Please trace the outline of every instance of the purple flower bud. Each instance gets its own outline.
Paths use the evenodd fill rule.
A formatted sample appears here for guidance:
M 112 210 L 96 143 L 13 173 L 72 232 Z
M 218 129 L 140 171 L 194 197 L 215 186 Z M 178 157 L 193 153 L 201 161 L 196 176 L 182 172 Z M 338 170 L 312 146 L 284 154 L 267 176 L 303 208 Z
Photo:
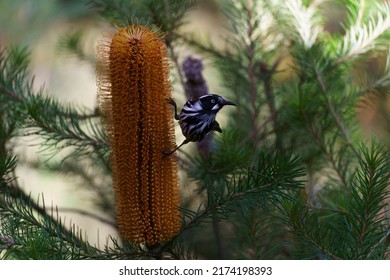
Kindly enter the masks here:
M 202 60 L 191 56 L 187 56 L 183 63 L 183 71 L 185 75 L 186 79 L 184 86 L 185 91 L 186 95 L 189 100 L 197 99 L 202 96 L 208 94 L 208 88 L 206 82 L 203 77 L 202 72 L 203 68 L 203 64 Z

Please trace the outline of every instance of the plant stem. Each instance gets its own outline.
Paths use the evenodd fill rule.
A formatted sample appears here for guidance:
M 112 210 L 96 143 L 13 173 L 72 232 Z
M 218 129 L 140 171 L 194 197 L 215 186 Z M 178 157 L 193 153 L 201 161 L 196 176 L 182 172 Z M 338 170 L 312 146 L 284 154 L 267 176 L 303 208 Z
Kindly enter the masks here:
M 73 230 L 69 230 L 64 227 L 61 222 L 57 220 L 51 215 L 47 213 L 44 205 L 42 206 L 38 205 L 34 200 L 21 189 L 15 185 L 11 186 L 5 185 L 3 190 L 0 191 L 3 193 L 7 193 L 11 197 L 19 200 L 30 207 L 34 210 L 41 216 L 45 218 L 50 220 L 50 222 L 56 230 L 49 229 L 49 232 L 54 236 L 61 235 L 61 238 L 68 242 L 72 245 L 76 240 L 78 244 L 85 243 L 80 238 L 76 236 Z M 40 224 L 37 224 L 34 220 L 30 220 L 31 223 L 39 227 L 44 227 Z M 15 210 L 13 212 L 16 216 L 20 213 Z M 72 235 L 72 239 L 67 238 Z
M 326 100 L 328 109 L 332 116 L 339 130 L 343 136 L 347 144 L 352 150 L 355 155 L 359 158 L 360 158 L 360 156 L 356 149 L 354 147 L 350 139 L 349 134 L 343 122 L 339 116 L 336 112 L 334 107 L 327 94 L 327 89 L 324 81 L 320 73 L 316 67 L 316 77 L 319 83 L 321 91 L 323 95 Z
M 252 1 L 249 1 L 247 6 L 245 10 L 247 14 L 247 35 L 248 41 L 247 47 L 248 63 L 246 69 L 248 77 L 249 85 L 249 90 L 250 98 L 252 106 L 252 115 L 251 119 L 253 128 L 257 127 L 257 120 L 259 113 L 259 109 L 257 103 L 257 99 L 255 71 L 254 67 L 255 63 L 255 43 L 253 37 L 254 27 L 252 22 L 253 16 L 252 11 L 253 5 Z M 253 142 L 255 147 L 257 146 L 258 136 L 258 132 L 254 129 L 253 138 Z
M 227 256 L 226 248 L 224 240 L 223 235 L 221 232 L 221 226 L 218 219 L 214 213 L 212 216 L 212 224 L 215 236 L 217 248 L 218 256 L 219 259 L 228 259 Z
M 279 63 L 280 59 L 278 59 L 274 64 L 271 69 L 269 69 L 266 63 L 261 63 L 260 68 L 260 72 L 264 75 L 263 82 L 264 91 L 271 116 L 273 116 L 272 120 L 274 129 L 275 131 L 275 145 L 278 150 L 282 152 L 283 150 L 283 145 L 282 138 L 279 132 L 278 131 L 279 126 L 278 117 L 278 113 L 276 107 L 275 99 L 273 91 L 272 82 L 272 75 L 275 71 L 277 66 Z

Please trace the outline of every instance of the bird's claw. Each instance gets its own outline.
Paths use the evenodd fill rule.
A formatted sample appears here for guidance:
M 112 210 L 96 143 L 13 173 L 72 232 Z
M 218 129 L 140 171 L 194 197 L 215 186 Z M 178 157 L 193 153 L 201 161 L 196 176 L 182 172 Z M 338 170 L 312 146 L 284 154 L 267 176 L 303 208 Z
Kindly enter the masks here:
M 166 102 L 174 106 L 176 105 L 176 102 L 171 98 L 167 98 L 166 100 L 168 101 Z
M 173 154 L 175 152 L 173 151 L 162 151 L 163 157 L 167 157 Z

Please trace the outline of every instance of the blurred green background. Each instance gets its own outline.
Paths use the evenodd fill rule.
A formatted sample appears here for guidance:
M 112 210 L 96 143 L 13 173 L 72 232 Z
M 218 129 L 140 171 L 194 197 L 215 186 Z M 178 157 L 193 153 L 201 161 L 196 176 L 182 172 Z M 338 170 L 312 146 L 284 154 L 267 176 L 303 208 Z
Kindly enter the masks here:
M 35 77 L 35 88 L 45 87 L 44 93 L 53 96 L 66 103 L 70 103 L 79 107 L 85 107 L 93 110 L 96 106 L 96 84 L 94 56 L 96 43 L 102 33 L 108 28 L 109 24 L 105 23 L 96 16 L 93 10 L 89 8 L 85 1 L 71 0 L 0 0 L 0 49 L 11 46 L 19 46 L 26 47 L 31 53 L 30 74 Z M 88 197 L 90 193 L 78 187 L 76 183 L 67 177 L 33 168 L 36 157 L 45 158 L 45 153 L 38 151 L 38 147 L 34 147 L 34 138 L 22 138 L 17 145 L 18 152 L 32 164 L 20 164 L 17 169 L 18 181 L 23 188 L 35 198 L 43 193 L 47 207 L 58 206 L 61 214 L 66 218 L 64 225 L 68 225 L 73 222 L 79 225 L 87 232 L 88 238 L 92 244 L 98 241 L 98 234 L 100 237 L 99 244 L 106 244 L 105 237 L 109 234 L 116 235 L 115 230 L 111 227 L 92 218 L 73 211 L 75 209 L 89 211 L 105 219 L 105 214 L 97 211 Z M 81 34 L 82 58 L 69 51 L 65 43 L 73 34 Z
M 0 49 L 15 45 L 27 47 L 31 54 L 30 73 L 35 76 L 35 88 L 45 87 L 45 94 L 56 97 L 61 101 L 93 110 L 96 106 L 96 96 L 97 92 L 95 70 L 95 49 L 100 36 L 111 28 L 112 24 L 101 19 L 88 5 L 88 1 L 68 0 L 0 0 Z M 110 234 L 116 236 L 116 231 L 110 226 L 90 217 L 70 211 L 68 209 L 79 209 L 94 213 L 100 217 L 109 218 L 103 213 L 99 212 L 88 198 L 90 194 L 87 190 L 80 188 L 69 178 L 46 171 L 38 170 L 27 164 L 19 164 L 17 171 L 18 179 L 21 186 L 35 198 L 43 192 L 47 206 L 58 205 L 62 217 L 66 216 L 65 226 L 72 222 L 82 227 L 88 234 L 88 238 L 91 243 L 98 242 L 102 245 L 106 243 L 105 237 Z M 187 15 L 189 24 L 183 27 L 202 33 L 206 31 L 215 39 L 214 43 L 218 43 L 219 36 L 223 31 L 223 23 L 219 22 L 218 13 L 213 5 L 213 1 L 205 1 L 197 10 Z M 37 156 L 45 158 L 45 154 L 38 151 L 34 144 L 34 138 L 22 138 L 17 146 L 20 154 L 33 163 Z M 339 32 L 340 20 L 345 14 L 345 10 L 330 5 L 327 14 L 327 29 L 332 32 Z M 204 73 L 210 92 L 223 94 L 224 89 L 219 85 L 218 75 L 211 65 L 206 60 Z M 67 43 L 75 34 L 80 37 L 81 54 L 74 53 L 69 50 Z M 183 90 L 173 74 L 174 97 L 182 104 L 184 100 Z M 365 63 L 362 67 L 371 69 L 363 71 L 373 75 L 378 71 L 377 60 L 372 63 Z M 180 58 L 190 53 L 188 49 L 179 48 Z M 183 196 L 190 196 L 190 188 L 183 188 Z M 177 137 L 177 142 L 181 142 L 183 138 L 178 130 Z M 284 79 L 287 71 L 276 77 Z M 290 62 L 288 56 L 282 65 Z M 182 183 L 185 179 L 182 174 Z

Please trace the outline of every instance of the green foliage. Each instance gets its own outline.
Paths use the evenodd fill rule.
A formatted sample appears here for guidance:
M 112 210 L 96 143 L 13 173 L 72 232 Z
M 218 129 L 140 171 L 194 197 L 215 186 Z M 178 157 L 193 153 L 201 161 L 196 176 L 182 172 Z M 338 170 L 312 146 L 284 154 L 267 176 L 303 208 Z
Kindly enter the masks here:
M 275 155 L 261 153 L 254 161 L 249 168 L 243 169 L 222 180 L 209 181 L 201 182 L 207 184 L 204 186 L 207 190 L 208 197 L 203 210 L 196 212 L 187 211 L 186 215 L 190 217 L 190 223 L 202 216 L 210 214 L 225 216 L 238 209 L 249 212 L 253 209 L 260 207 L 266 208 L 270 204 L 276 204 L 281 200 L 290 198 L 290 192 L 299 189 L 302 183 L 298 178 L 304 176 L 304 171 L 298 158 L 284 157 L 277 154 Z M 219 179 L 218 175 L 213 178 Z
M 161 1 L 147 0 L 143 1 L 131 0 L 127 1 L 119 0 L 109 1 L 111 0 L 90 0 L 89 5 L 100 13 L 104 17 L 120 25 L 123 24 L 128 24 L 135 21 L 140 24 L 149 25 L 156 25 L 164 31 L 171 31 L 180 26 L 185 12 L 195 4 L 196 0 L 182 0 L 178 1 L 172 0 Z
M 352 258 L 361 259 L 367 259 L 369 258 L 380 259 L 384 258 L 387 249 L 381 241 L 386 237 L 387 230 L 386 229 L 385 209 L 383 209 L 384 203 L 389 197 L 388 182 L 388 177 L 383 175 L 390 173 L 390 164 L 388 155 L 384 149 L 375 145 L 375 142 L 370 148 L 362 147 L 362 152 L 365 158 L 359 162 L 359 166 L 356 172 L 356 179 L 352 181 L 352 200 L 348 210 L 351 214 L 347 220 L 351 230 L 351 242 L 350 249 L 352 254 Z
M 289 227 L 293 235 L 296 248 L 295 254 L 300 257 L 326 259 L 384 259 L 387 249 L 385 240 L 388 234 L 386 224 L 384 204 L 389 197 L 387 175 L 390 170 L 388 155 L 384 148 L 373 142 L 370 148 L 361 145 L 360 151 L 362 156 L 354 174 L 348 184 L 352 188 L 348 200 L 340 201 L 332 205 L 331 202 L 326 204 L 322 208 L 308 207 L 302 199 L 295 204 L 287 203 L 283 204 L 281 209 L 286 223 L 290 223 Z M 327 192 L 332 191 L 333 187 L 329 186 Z
M 387 2 L 349 0 L 332 3 L 317 1 L 242 0 L 220 1 L 121 1 L 91 0 L 87 4 L 105 19 L 118 25 L 136 22 L 159 28 L 166 33 L 166 41 L 178 79 L 174 78 L 178 96 L 184 83 L 180 62 L 184 60 L 183 49 L 207 59 L 206 66 L 218 71 L 221 94 L 238 104 L 222 127 L 224 133 L 216 135 L 210 153 L 177 152 L 183 173 L 183 190 L 188 196 L 181 207 L 183 221 L 181 231 L 173 240 L 152 248 L 128 243 L 110 236 L 104 248 L 90 244 L 76 224 L 64 225 L 62 214 L 54 208 L 49 209 L 19 187 L 15 169 L 23 160 L 14 148 L 15 140 L 33 135 L 45 156 L 53 156 L 58 161 L 29 163 L 37 168 L 59 172 L 80 180 L 80 185 L 94 194 L 95 207 L 111 215 L 112 221 L 104 221 L 115 226 L 112 194 L 110 182 L 109 147 L 104 127 L 100 121 L 100 113 L 61 103 L 46 95 L 44 90 L 35 91 L 28 70 L 29 61 L 27 49 L 8 47 L 0 52 L 0 257 L 8 259 L 158 259 L 164 258 L 187 259 L 203 258 L 276 259 L 389 259 L 389 177 L 390 173 L 388 126 L 382 128 L 387 134 L 368 131 L 356 117 L 360 110 L 366 110 L 388 121 L 388 110 L 376 111 L 375 100 L 367 100 L 373 90 L 383 103 L 389 90 L 389 6 Z M 192 19 L 198 22 L 202 12 L 214 7 L 214 16 L 220 20 L 224 30 L 218 41 L 204 30 L 194 29 Z M 81 47 L 82 31 L 63 39 L 61 46 L 73 52 L 80 59 L 90 60 Z M 371 62 L 373 56 L 384 57 L 383 73 L 373 74 L 362 71 L 363 81 L 356 78 L 356 67 Z M 338 32 L 330 33 L 328 16 L 334 5 L 346 7 Z

